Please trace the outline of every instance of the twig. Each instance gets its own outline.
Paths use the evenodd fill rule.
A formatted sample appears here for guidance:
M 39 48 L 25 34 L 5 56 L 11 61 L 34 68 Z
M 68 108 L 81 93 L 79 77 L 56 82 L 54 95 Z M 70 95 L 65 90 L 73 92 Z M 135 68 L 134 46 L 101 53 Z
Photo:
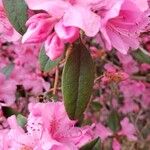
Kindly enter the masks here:
M 140 46 L 139 48 L 142 52 L 150 57 L 150 53 L 144 49 L 144 48 Z
M 55 95 L 57 90 L 57 86 L 59 78 L 59 70 L 58 66 L 56 67 L 55 76 L 54 84 L 53 91 L 53 95 Z

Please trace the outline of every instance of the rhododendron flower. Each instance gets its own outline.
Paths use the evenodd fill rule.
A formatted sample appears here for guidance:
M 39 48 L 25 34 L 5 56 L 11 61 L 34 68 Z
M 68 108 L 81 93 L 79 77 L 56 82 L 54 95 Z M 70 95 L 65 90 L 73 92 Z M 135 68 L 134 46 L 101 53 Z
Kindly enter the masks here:
M 86 136 L 90 137 L 91 136 L 85 134 L 88 130 L 85 132 L 85 129 L 74 127 L 75 123 L 75 121 L 71 121 L 68 117 L 64 107 L 63 104 L 64 103 L 58 102 L 56 103 L 48 103 L 44 104 L 40 103 L 34 104 L 30 104 L 29 107 L 30 114 L 28 118 L 28 125 L 27 129 L 30 134 L 34 134 L 34 136 L 36 131 L 37 133 L 35 134 L 42 137 L 42 135 L 45 131 L 49 136 L 49 138 L 53 139 L 58 144 L 54 146 L 55 147 L 56 146 L 59 150 L 59 145 L 61 149 L 62 145 L 63 146 L 67 148 L 68 146 L 68 149 L 72 147 L 72 148 L 75 147 L 75 143 L 78 143 L 80 140 L 81 136 L 86 137 Z M 87 140 L 84 141 L 87 142 Z M 34 123 L 34 127 L 33 125 Z
M 113 133 L 110 129 L 105 127 L 105 126 L 100 123 L 98 123 L 97 125 L 96 123 L 96 127 L 95 131 L 96 129 L 95 133 L 97 137 L 98 135 L 100 137 L 102 141 L 106 139 L 108 137 L 113 135 Z
M 20 42 L 20 35 L 13 27 L 17 28 L 16 24 L 11 25 L 10 20 L 14 19 L 18 20 L 18 10 L 14 9 L 12 13 L 6 9 L 10 7 L 9 3 L 5 3 L 0 0 L 0 150 L 78 150 L 87 143 L 99 138 L 95 148 L 118 150 L 126 149 L 131 146 L 131 149 L 136 149 L 147 148 L 150 137 L 148 130 L 150 122 L 148 117 L 150 104 L 150 88 L 149 77 L 150 66 L 149 62 L 150 38 L 149 34 L 150 32 L 150 0 L 22 0 L 25 2 L 16 2 L 12 7 L 19 6 L 24 7 L 21 17 L 24 21 L 24 15 L 28 17 L 26 24 L 27 29 Z M 58 64 L 54 64 L 52 68 L 47 59 L 43 53 L 39 53 L 42 47 L 49 58 L 52 60 L 61 59 L 66 48 L 77 44 L 83 44 L 90 53 L 94 60 L 95 70 L 92 75 L 97 79 L 93 79 L 87 72 L 83 78 L 91 77 L 94 81 L 93 91 L 90 102 L 81 116 L 84 116 L 82 124 L 80 124 L 80 119 L 75 120 L 71 120 L 67 113 L 64 103 L 71 95 L 67 99 L 63 100 L 64 94 L 60 89 L 61 84 L 59 79 L 65 64 L 66 58 Z M 86 63 L 78 69 L 73 67 L 80 75 L 75 77 L 79 78 L 79 85 L 84 85 L 80 77 L 83 76 L 82 72 L 86 71 Z M 81 91 L 76 86 L 78 95 L 83 99 L 87 92 L 86 88 Z M 76 109 L 81 109 L 81 105 Z M 8 117 L 10 113 L 14 115 Z M 57 65 L 57 69 L 53 67 Z M 23 4 L 26 3 L 27 7 Z
M 70 26 L 77 27 L 81 29 L 89 36 L 94 36 L 98 32 L 100 25 L 100 18 L 96 14 L 92 12 L 90 5 L 90 4 L 94 2 L 91 0 L 86 1 L 86 3 L 81 0 L 65 1 L 61 0 L 52 1 L 46 0 L 39 2 L 41 1 L 29 0 L 25 0 L 28 5 L 30 9 L 37 10 L 44 10 L 50 14 L 52 16 L 58 18 L 60 18 L 64 16 L 63 21 L 64 19 L 64 25 L 66 26 Z
M 67 114 L 63 105 L 63 103 L 59 102 L 55 103 L 54 102 L 50 103 L 40 103 L 32 104 L 34 103 L 29 104 L 29 111 L 30 113 L 28 117 L 27 124 L 27 133 L 18 125 L 15 116 L 11 116 L 8 120 L 11 129 L 8 132 L 5 136 L 8 137 L 5 139 L 4 137 L 3 141 L 7 144 L 7 148 L 14 149 L 24 149 L 22 148 L 37 150 L 49 150 L 47 149 L 56 150 L 76 150 L 83 145 L 91 140 L 92 140 L 92 134 L 90 133 L 91 129 L 88 127 L 81 128 L 77 127 L 74 126 L 76 122 L 77 121 L 72 121 L 68 118 Z M 1 142 L 0 140 L 0 146 L 1 144 L 2 140 Z
M 127 54 L 128 49 L 131 48 L 135 49 L 138 48 L 139 44 L 139 42 L 138 38 L 140 33 L 148 23 L 148 18 L 145 17 L 143 11 L 141 11 L 137 5 L 130 0 L 120 0 L 115 3 L 110 10 L 106 11 L 105 15 L 102 18 L 102 26 L 100 29 L 102 36 L 102 40 L 108 50 L 111 50 L 112 48 L 113 47 L 120 51 L 121 53 L 126 54 Z
M 43 13 L 35 15 L 28 20 L 26 25 L 28 26 L 28 30 L 27 31 L 23 37 L 22 41 L 23 43 L 25 42 L 29 43 L 34 42 L 39 42 L 46 41 L 45 43 L 45 47 L 47 54 L 50 58 L 52 61 L 60 56 L 61 56 L 64 50 L 64 43 L 68 43 L 67 42 L 71 43 L 75 41 L 75 40 L 79 38 L 79 28 L 83 30 L 88 36 L 95 36 L 98 31 L 99 31 L 100 23 L 100 17 L 90 10 L 89 6 L 83 4 L 79 1 L 69 1 L 71 2 L 61 0 L 53 1 L 46 0 L 41 3 L 33 0 L 29 1 L 30 0 L 25 0 L 28 5 L 30 9 L 37 10 L 43 10 L 47 12 L 47 14 Z M 57 35 L 53 37 L 51 33 L 53 26 L 56 34 Z M 54 45 L 54 44 L 56 44 L 56 49 Z
M 105 46 L 109 51 L 113 47 L 120 51 L 121 53 L 126 54 L 129 48 L 133 48 L 134 49 L 138 48 L 139 44 L 139 40 L 138 38 L 140 33 L 148 23 L 148 19 L 147 15 L 144 11 L 148 9 L 148 5 L 146 1 L 140 6 L 141 1 L 125 0 L 114 1 L 114 0 L 110 1 L 106 0 L 105 1 L 97 0 L 89 0 L 85 2 L 81 0 L 70 0 L 66 1 L 60 0 L 53 1 L 45 0 L 41 2 L 33 0 L 25 0 L 30 9 L 35 10 L 43 10 L 47 12 L 52 19 L 56 20 L 52 23 L 55 27 L 55 31 L 59 38 L 65 42 L 74 42 L 78 37 L 79 33 L 79 29 L 83 30 L 87 36 L 91 37 L 95 36 L 100 29 L 100 42 L 105 45 Z M 28 30 L 23 38 L 23 42 L 31 42 L 35 40 L 35 42 L 43 40 L 48 36 L 47 34 L 52 30 L 52 26 L 47 29 L 48 25 L 46 20 L 44 19 L 40 22 L 37 16 L 37 21 L 32 25 L 28 23 L 32 22 L 32 17 L 31 17 L 27 23 Z M 40 25 L 45 22 L 47 27 L 45 28 Z M 50 48 L 46 48 L 48 52 Z M 33 34 L 33 36 L 29 36 Z

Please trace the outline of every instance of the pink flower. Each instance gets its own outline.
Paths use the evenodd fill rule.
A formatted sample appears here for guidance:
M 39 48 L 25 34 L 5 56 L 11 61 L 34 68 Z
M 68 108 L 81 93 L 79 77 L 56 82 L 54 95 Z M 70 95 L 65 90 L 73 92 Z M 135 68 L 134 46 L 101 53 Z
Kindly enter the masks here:
M 98 135 L 101 139 L 103 141 L 108 137 L 113 135 L 113 133 L 110 129 L 105 127 L 105 126 L 100 123 L 98 123 L 97 125 L 96 123 L 96 127 L 95 132 L 97 137 Z
M 36 74 L 32 73 L 31 75 L 31 72 L 29 76 L 27 72 L 27 75 L 25 76 L 24 77 L 22 81 L 23 82 L 21 82 L 25 89 L 26 90 L 30 90 L 31 93 L 36 95 L 37 94 L 42 93 L 44 88 L 45 91 L 48 91 L 50 86 L 48 82 L 44 81 L 44 79 Z
M 145 108 L 149 109 L 150 105 L 150 91 L 149 93 L 150 89 L 150 84 L 146 89 L 142 96 L 142 100 L 140 102 L 143 108 Z
M 17 123 L 15 116 L 11 116 L 8 120 L 10 126 L 10 130 L 8 130 L 5 136 L 7 138 L 3 139 L 4 145 L 1 144 L 2 141 L 0 141 L 0 146 L 2 145 L 2 148 L 6 147 L 6 149 L 15 149 L 13 150 L 20 149 L 42 150 L 49 150 L 47 149 L 56 150 L 78 150 L 79 147 L 92 140 L 92 133 L 91 128 L 87 126 L 83 128 L 75 127 L 75 121 L 71 121 L 67 115 L 67 114 L 63 105 L 63 103 L 59 102 L 55 103 L 53 102 L 51 103 L 40 103 L 32 104 L 34 103 L 29 104 L 29 109 L 30 113 L 28 117 L 27 122 L 26 128 L 27 132 L 24 131 Z
M 125 118 L 120 122 L 121 124 L 121 130 L 117 132 L 113 133 L 113 131 L 111 131 L 111 130 L 100 123 L 96 124 L 95 133 L 96 138 L 97 136 L 101 138 L 99 139 L 101 139 L 103 143 L 105 139 L 109 137 L 112 137 L 113 143 L 112 141 L 112 146 L 113 150 L 121 150 L 121 145 L 119 139 L 119 136 L 123 136 L 128 137 L 126 138 L 130 141 L 134 141 L 137 140 L 135 127 L 134 126 L 132 123 L 130 123 L 128 118 L 127 117 Z M 116 138 L 117 136 L 118 138 Z
M 110 10 L 108 10 L 102 19 L 102 27 L 100 28 L 102 36 L 103 41 L 105 40 L 104 44 L 108 50 L 111 50 L 113 46 L 115 48 L 123 54 L 127 54 L 128 49 L 131 48 L 135 49 L 138 48 L 139 44 L 138 37 L 141 31 L 148 23 L 148 17 L 145 21 L 145 15 L 143 18 L 144 13 L 140 10 L 138 6 L 130 0 L 120 0 L 115 3 Z M 142 27 L 141 25 L 142 23 Z
M 25 42 L 29 43 L 36 42 L 41 42 L 45 41 L 45 47 L 47 54 L 50 58 L 52 60 L 53 60 L 59 57 L 64 51 L 64 43 L 68 43 L 67 42 L 71 43 L 78 39 L 79 37 L 79 28 L 83 30 L 88 36 L 95 36 L 98 31 L 99 31 L 100 23 L 100 19 L 98 15 L 97 15 L 91 10 L 90 5 L 91 1 L 89 1 L 87 5 L 78 0 L 74 1 L 66 1 L 58 0 L 54 1 L 44 0 L 44 1 L 26 0 L 26 2 L 30 9 L 35 10 L 43 10 L 47 12 L 47 14 L 42 13 L 40 14 L 35 15 L 28 20 L 26 25 L 28 26 L 28 30 L 27 31 L 23 37 L 22 41 Z M 51 34 L 51 32 L 54 27 L 55 35 Z
M 144 83 L 135 81 L 136 80 L 126 80 L 120 83 L 120 89 L 123 94 L 125 98 L 133 98 L 131 99 L 138 97 L 142 95 L 145 90 L 145 86 Z
M 121 121 L 121 128 L 122 126 L 121 132 L 120 130 L 118 134 L 121 135 L 123 135 L 127 137 L 128 139 L 132 141 L 133 139 L 133 141 L 136 140 L 137 140 L 136 134 L 136 130 L 133 124 L 129 122 L 129 120 L 127 117 L 125 118 Z
M 6 81 L 5 74 L 4 76 L 1 72 L 0 74 L 0 105 L 12 105 L 14 102 L 16 98 L 15 94 L 16 90 L 16 86 L 15 81 L 14 81 L 10 79 L 7 79 Z
M 66 26 L 77 27 L 81 29 L 89 36 L 95 36 L 99 30 L 100 26 L 100 20 L 99 16 L 92 12 L 90 5 L 90 4 L 94 2 L 91 0 L 85 3 L 80 0 L 68 1 L 59 0 L 53 1 L 46 0 L 42 1 L 43 0 L 38 1 L 38 2 L 34 0 L 26 0 L 26 2 L 28 5 L 30 9 L 37 10 L 44 10 L 54 17 L 59 18 L 63 17 L 64 25 Z
M 130 74 L 137 73 L 139 71 L 138 64 L 132 57 L 132 56 L 128 54 L 126 55 L 123 54 L 119 52 L 117 52 L 117 55 L 119 60 L 122 65 L 122 67 L 127 74 L 128 72 L 129 76 Z
M 3 141 L 4 142 L 3 149 L 13 149 L 11 150 L 15 149 L 18 150 L 16 149 L 31 148 L 29 145 L 30 145 L 32 141 L 31 139 L 23 138 L 22 138 L 25 133 L 23 129 L 19 126 L 18 127 L 17 121 L 15 116 L 14 115 L 12 116 L 9 118 L 8 117 L 8 122 L 10 126 L 11 129 L 7 131 L 7 133 L 4 138 Z M 23 143 L 20 143 L 20 140 L 23 140 Z
M 35 134 L 40 136 L 38 137 L 42 137 L 42 135 L 44 132 L 48 133 L 51 138 L 57 143 L 58 143 L 56 146 L 58 148 L 63 146 L 67 148 L 68 146 L 68 149 L 72 147 L 72 148 L 75 147 L 74 143 L 79 143 L 80 140 L 81 140 L 81 136 L 83 138 L 85 138 L 82 143 L 82 144 L 87 142 L 89 140 L 91 140 L 91 136 L 87 134 L 88 128 L 86 130 L 81 128 L 74 127 L 75 121 L 71 121 L 68 117 L 64 108 L 63 103 L 58 103 L 60 102 L 56 103 L 48 103 L 44 104 L 40 103 L 34 104 L 30 104 L 29 107 L 30 114 L 28 118 L 28 127 L 27 129 L 30 133 L 35 135 L 34 131 L 37 132 L 39 132 Z M 37 124 L 38 126 L 36 127 L 36 120 L 38 121 Z M 32 129 L 36 128 L 38 129 L 34 130 Z M 79 144 L 78 144 L 78 146 L 82 146 Z M 53 146 L 55 147 L 55 145 L 51 145 Z M 86 137 L 88 137 L 88 140 L 87 139 Z M 34 127 L 33 125 L 34 123 Z
M 124 114 L 126 114 L 132 112 L 138 112 L 140 109 L 138 105 L 133 99 L 134 98 L 124 98 L 123 104 L 124 105 L 120 107 L 119 110 L 121 112 Z

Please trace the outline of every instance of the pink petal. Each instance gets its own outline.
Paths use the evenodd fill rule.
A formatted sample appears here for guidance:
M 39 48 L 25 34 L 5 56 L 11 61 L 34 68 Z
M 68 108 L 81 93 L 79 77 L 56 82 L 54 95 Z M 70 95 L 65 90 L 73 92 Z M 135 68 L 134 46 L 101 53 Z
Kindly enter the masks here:
M 0 7 L 4 7 L 3 6 L 2 0 L 0 0 Z
M 65 14 L 63 20 L 64 18 L 64 25 L 67 26 L 72 26 L 77 27 L 83 30 L 87 36 L 91 37 L 95 36 L 98 32 L 100 28 L 100 17 L 94 13 L 89 9 L 85 7 L 81 7 L 76 5 L 71 7 L 70 7 L 66 13 Z
M 108 30 L 108 34 L 110 38 L 112 45 L 112 46 L 122 53 L 125 54 L 127 54 L 127 52 L 129 48 L 129 46 L 122 40 L 120 35 L 119 34 L 114 32 L 110 30 Z
M 67 8 L 68 8 L 69 4 L 70 3 L 60 0 L 25 0 L 29 8 L 33 10 L 44 10 L 50 14 L 50 15 L 55 17 L 58 18 L 62 17 L 62 16 Z
M 141 11 L 145 11 L 149 8 L 148 4 L 148 0 L 135 0 L 137 1 L 133 0 L 132 0 L 135 4 L 136 2 L 136 4 L 139 8 Z
M 101 27 L 101 30 L 100 28 L 102 35 L 103 36 L 99 38 L 103 41 L 101 41 L 102 43 L 106 48 L 106 49 L 111 50 L 112 49 L 112 45 L 110 39 L 110 37 L 108 35 L 105 27 Z
M 125 0 L 119 0 L 121 1 L 117 1 L 113 6 L 107 13 L 104 19 L 104 20 L 101 21 L 106 22 L 110 19 L 118 16 L 120 12 L 121 7 L 123 3 Z M 104 22 L 104 24 L 105 24 L 105 23 Z
M 121 150 L 121 145 L 118 141 L 117 139 L 113 139 L 113 141 L 112 146 L 113 150 Z
M 64 42 L 55 34 L 51 35 L 50 35 L 45 42 L 45 48 L 47 56 L 49 56 L 50 59 L 53 60 L 57 59 L 59 57 L 63 54 L 64 50 Z
M 96 135 L 100 137 L 103 142 L 107 137 L 112 136 L 112 134 L 113 134 L 111 130 L 100 123 L 99 122 L 96 126 L 96 132 L 95 130 Z
M 132 140 L 130 141 L 134 140 L 133 141 L 137 140 L 137 137 L 135 136 L 136 132 L 135 128 L 133 124 L 128 121 L 130 120 L 126 117 L 121 121 L 121 125 L 122 129 L 118 134 L 120 135 L 124 135 L 127 136 L 128 140 Z
M 75 27 L 66 27 L 64 26 L 62 21 L 58 22 L 55 26 L 55 31 L 59 38 L 63 40 L 64 42 L 68 42 L 72 43 L 73 42 L 77 39 L 79 38 L 79 29 Z
M 55 19 L 50 17 L 48 14 L 44 13 L 40 13 L 38 14 L 33 16 L 28 20 L 26 24 L 28 27 L 27 31 L 26 32 L 23 36 L 22 41 L 23 43 L 27 42 L 25 43 L 35 43 L 44 41 L 48 36 L 52 30 L 54 25 Z

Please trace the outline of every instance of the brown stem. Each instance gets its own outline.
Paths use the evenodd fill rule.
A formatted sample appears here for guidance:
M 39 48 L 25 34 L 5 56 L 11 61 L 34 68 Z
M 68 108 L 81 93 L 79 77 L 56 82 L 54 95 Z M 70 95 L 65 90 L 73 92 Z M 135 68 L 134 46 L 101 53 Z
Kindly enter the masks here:
M 59 77 L 59 70 L 58 66 L 56 67 L 55 76 L 54 84 L 53 91 L 53 95 L 55 95 L 57 90 L 57 88 Z

